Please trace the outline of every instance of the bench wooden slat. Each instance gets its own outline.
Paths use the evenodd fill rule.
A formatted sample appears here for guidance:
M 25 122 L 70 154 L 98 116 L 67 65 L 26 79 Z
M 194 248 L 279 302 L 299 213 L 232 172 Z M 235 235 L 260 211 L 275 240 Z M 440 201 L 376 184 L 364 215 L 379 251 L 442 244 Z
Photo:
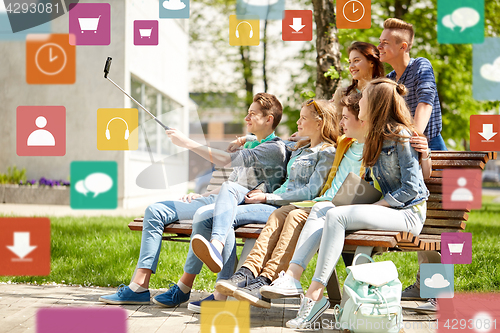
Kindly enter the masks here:
M 458 232 L 462 230 L 462 229 L 443 228 L 438 228 L 428 227 L 424 225 L 424 226 L 422 229 L 421 234 L 439 235 L 440 234 L 444 232 Z
M 468 213 L 462 210 L 445 211 L 441 210 L 427 210 L 427 215 L 426 213 L 427 218 L 438 218 L 454 220 L 455 219 L 461 219 L 467 221 L 469 216 Z
M 424 222 L 424 227 L 432 227 L 436 226 L 440 227 L 445 226 L 451 229 L 457 229 L 464 230 L 465 228 L 466 223 L 462 220 L 454 220 L 448 219 L 450 220 L 444 219 L 426 219 L 425 224 Z
M 346 235 L 345 241 L 345 245 L 371 246 L 394 247 L 397 243 L 394 237 L 387 236 L 373 235 L 354 234 Z
M 490 160 L 492 156 L 491 152 L 485 152 L 463 151 L 432 151 L 432 156 L 431 156 L 434 167 L 434 161 L 443 160 L 479 160 L 485 163 Z
M 485 164 L 486 163 L 480 160 L 437 160 L 432 163 L 433 168 L 442 168 L 440 169 L 449 168 L 455 169 L 458 168 L 477 168 L 484 169 Z

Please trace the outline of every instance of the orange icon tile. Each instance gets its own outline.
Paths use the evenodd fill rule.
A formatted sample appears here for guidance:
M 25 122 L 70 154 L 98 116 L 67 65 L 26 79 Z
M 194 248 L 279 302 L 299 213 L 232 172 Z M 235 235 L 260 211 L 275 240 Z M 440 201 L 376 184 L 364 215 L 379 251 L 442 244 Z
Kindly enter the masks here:
M 50 274 L 50 222 L 49 218 L 5 217 L 0 219 L 0 227 L 2 231 L 0 234 L 0 276 L 45 276 Z
M 29 34 L 26 39 L 26 80 L 28 84 L 73 84 L 76 80 L 76 48 L 68 43 L 69 38 L 68 34 Z
M 338 0 L 336 3 L 337 23 L 337 27 L 340 29 L 367 29 L 371 27 L 371 0 Z

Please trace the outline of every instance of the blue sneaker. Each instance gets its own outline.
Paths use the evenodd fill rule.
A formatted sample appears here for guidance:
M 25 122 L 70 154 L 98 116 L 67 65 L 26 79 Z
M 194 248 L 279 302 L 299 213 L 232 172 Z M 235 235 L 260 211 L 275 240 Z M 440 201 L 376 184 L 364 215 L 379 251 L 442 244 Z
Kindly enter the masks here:
M 180 304 L 188 301 L 190 297 L 190 291 L 186 294 L 179 288 L 177 284 L 173 283 L 168 287 L 170 287 L 168 291 L 154 297 L 153 300 L 154 303 L 164 307 L 174 307 L 180 305 Z
M 202 235 L 196 234 L 198 235 L 193 236 L 191 242 L 191 246 L 195 255 L 214 273 L 218 273 L 222 270 L 223 264 L 223 260 L 222 256 L 212 243 L 208 242 Z
M 210 295 L 204 299 L 195 302 L 191 302 L 189 303 L 187 308 L 190 310 L 195 313 L 201 313 L 201 303 L 207 301 L 214 301 L 218 302 L 218 300 L 215 300 L 214 295 L 212 294 Z
M 98 300 L 108 304 L 121 305 L 150 305 L 150 294 L 149 290 L 140 293 L 136 293 L 131 290 L 127 285 L 121 284 L 118 290 L 115 294 L 102 296 Z

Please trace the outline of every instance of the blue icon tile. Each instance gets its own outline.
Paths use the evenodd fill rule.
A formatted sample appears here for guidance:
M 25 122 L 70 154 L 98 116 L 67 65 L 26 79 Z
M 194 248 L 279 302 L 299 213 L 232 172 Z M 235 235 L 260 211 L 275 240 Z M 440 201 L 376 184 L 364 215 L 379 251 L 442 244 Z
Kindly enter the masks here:
M 474 99 L 484 101 L 496 101 L 500 100 L 500 38 L 485 38 L 484 43 L 473 45 L 473 95 Z
M 283 18 L 285 7 L 285 0 L 237 0 L 236 13 L 239 20 L 241 16 L 258 16 L 262 20 L 282 20 Z
M 159 18 L 189 18 L 190 14 L 190 7 L 189 0 L 159 0 Z
M 423 298 L 452 298 L 454 294 L 454 265 L 448 265 L 436 263 L 420 264 L 420 296 Z

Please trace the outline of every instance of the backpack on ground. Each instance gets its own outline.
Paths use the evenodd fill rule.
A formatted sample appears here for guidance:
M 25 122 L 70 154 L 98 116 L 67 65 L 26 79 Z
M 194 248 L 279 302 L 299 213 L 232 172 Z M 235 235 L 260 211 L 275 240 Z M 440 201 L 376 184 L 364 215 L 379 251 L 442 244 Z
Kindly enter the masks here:
M 336 324 L 335 328 L 348 329 L 354 333 L 397 333 L 402 327 L 402 309 L 400 304 L 402 288 L 401 282 L 399 281 L 397 269 L 392 261 L 376 262 L 370 257 L 364 254 L 359 254 L 354 258 L 353 265 L 346 268 L 348 275 L 344 285 L 344 290 L 349 297 L 342 309 L 339 305 L 335 306 L 334 313 Z M 356 261 L 361 255 L 367 258 L 372 262 L 363 264 L 356 265 Z

